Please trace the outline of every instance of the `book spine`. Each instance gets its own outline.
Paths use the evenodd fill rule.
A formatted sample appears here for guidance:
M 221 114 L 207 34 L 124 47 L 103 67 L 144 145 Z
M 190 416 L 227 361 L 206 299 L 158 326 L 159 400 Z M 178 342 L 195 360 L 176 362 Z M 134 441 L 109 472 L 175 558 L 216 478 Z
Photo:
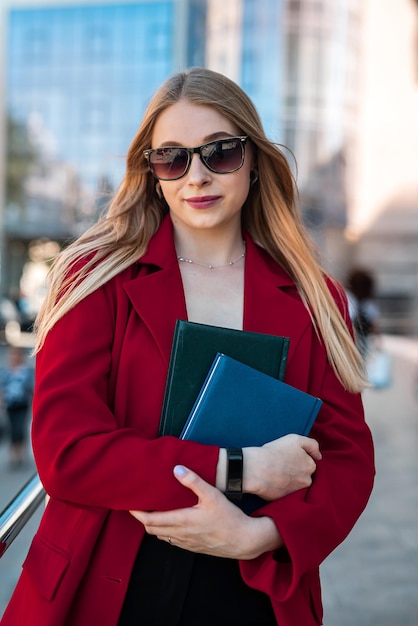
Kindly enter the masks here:
M 287 360 L 290 342 L 289 338 L 283 338 L 282 345 L 282 351 L 279 369 L 278 376 L 279 380 L 284 380 Z
M 221 355 L 218 354 L 213 363 L 206 379 L 205 383 L 204 383 L 193 408 L 192 409 L 190 415 L 180 436 L 181 439 L 187 439 L 188 435 L 193 425 L 195 418 L 204 402 L 205 401 L 206 391 L 210 384 L 212 379 L 221 363 Z

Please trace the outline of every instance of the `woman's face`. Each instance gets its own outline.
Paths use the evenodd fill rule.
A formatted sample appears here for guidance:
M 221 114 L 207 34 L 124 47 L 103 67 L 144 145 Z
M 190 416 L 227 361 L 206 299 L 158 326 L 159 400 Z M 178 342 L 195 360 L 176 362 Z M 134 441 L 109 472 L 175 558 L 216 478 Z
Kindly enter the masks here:
M 237 171 L 225 174 L 216 173 L 209 170 L 200 158 L 198 153 L 193 154 L 188 172 L 180 179 L 169 181 L 160 181 L 162 191 L 169 208 L 174 225 L 180 228 L 205 230 L 204 229 L 240 228 L 241 209 L 249 191 L 252 162 L 251 148 L 248 141 L 245 147 L 245 157 L 243 166 Z M 167 108 L 157 119 L 152 136 L 152 149 L 167 146 L 197 147 L 214 140 L 243 135 L 239 129 L 226 118 L 210 106 L 197 105 L 183 99 Z

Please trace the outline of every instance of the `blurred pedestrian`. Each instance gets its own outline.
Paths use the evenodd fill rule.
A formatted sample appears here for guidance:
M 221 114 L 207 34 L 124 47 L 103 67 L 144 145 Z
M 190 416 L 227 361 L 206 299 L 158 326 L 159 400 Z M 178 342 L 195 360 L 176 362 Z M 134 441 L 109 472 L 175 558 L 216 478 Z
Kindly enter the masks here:
M 375 279 L 372 272 L 364 268 L 357 267 L 351 270 L 348 275 L 347 280 L 347 292 L 349 307 L 349 314 L 353 324 L 358 348 L 363 357 L 366 358 L 370 349 L 370 345 L 371 337 L 377 335 L 380 331 L 379 326 L 380 312 L 375 299 Z
M 27 459 L 28 418 L 32 400 L 33 388 L 33 369 L 28 366 L 23 348 L 10 345 L 8 353 L 8 365 L 0 370 L 0 390 L 3 410 L 5 411 L 9 423 L 10 443 L 10 465 L 13 469 L 23 465 Z

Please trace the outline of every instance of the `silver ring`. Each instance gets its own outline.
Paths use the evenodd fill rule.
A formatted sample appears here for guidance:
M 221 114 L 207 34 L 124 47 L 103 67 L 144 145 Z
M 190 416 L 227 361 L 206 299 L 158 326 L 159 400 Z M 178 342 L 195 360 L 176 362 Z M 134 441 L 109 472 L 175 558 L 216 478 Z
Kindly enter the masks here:
M 168 540 L 168 542 L 171 546 L 172 544 L 171 535 L 170 537 L 169 535 Z

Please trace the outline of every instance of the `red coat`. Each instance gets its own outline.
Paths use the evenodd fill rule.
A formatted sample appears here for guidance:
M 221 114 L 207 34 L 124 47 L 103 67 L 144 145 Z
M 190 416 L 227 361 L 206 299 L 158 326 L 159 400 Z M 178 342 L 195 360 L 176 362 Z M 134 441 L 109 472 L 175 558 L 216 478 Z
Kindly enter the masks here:
M 34 404 L 33 445 L 40 478 L 51 497 L 23 567 L 23 572 L 2 621 L 2 626 L 116 626 L 127 587 L 130 573 L 143 533 L 142 526 L 126 510 L 163 510 L 194 505 L 196 497 L 173 477 L 172 468 L 180 462 L 214 484 L 219 449 L 170 437 L 156 438 L 175 321 L 187 318 L 184 294 L 173 242 L 171 222 L 167 217 L 142 260 L 87 297 L 59 321 L 49 334 L 42 352 L 38 355 Z M 347 536 L 366 504 L 372 488 L 374 474 L 372 438 L 364 420 L 360 396 L 346 392 L 336 378 L 293 283 L 286 273 L 246 236 L 244 328 L 248 330 L 289 336 L 291 340 L 285 381 L 322 398 L 324 403 L 311 434 L 319 440 L 323 456 L 310 489 L 297 492 L 267 505 L 260 513 L 273 517 L 288 548 L 241 563 L 241 572 L 247 583 L 270 594 L 279 626 L 315 626 L 323 621 L 318 569 L 323 560 Z

